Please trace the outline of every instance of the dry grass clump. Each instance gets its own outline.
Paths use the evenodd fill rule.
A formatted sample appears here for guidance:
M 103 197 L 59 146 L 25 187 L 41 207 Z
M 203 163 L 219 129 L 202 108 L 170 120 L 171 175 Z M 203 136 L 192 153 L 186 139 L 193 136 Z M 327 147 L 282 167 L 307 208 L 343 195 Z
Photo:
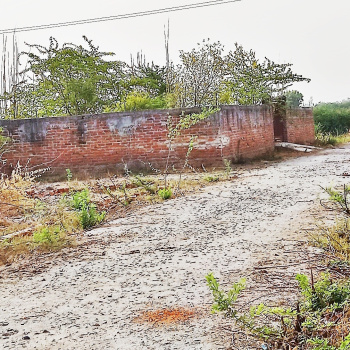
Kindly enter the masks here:
M 165 199 L 178 197 L 190 192 L 193 192 L 207 185 L 209 181 L 201 175 L 195 176 L 188 176 L 184 175 L 181 177 L 173 175 L 168 175 L 165 183 L 164 176 L 158 175 L 149 176 L 135 175 L 136 176 L 118 177 L 110 177 L 110 178 L 97 181 L 94 190 L 102 196 L 104 203 L 108 203 L 122 207 L 133 208 L 139 204 L 160 203 Z M 164 195 L 166 191 L 169 196 Z M 218 176 L 216 181 L 219 180 Z
M 0 179 L 0 236 L 6 233 L 6 228 L 13 226 L 18 226 L 20 218 L 22 218 L 35 209 L 35 200 L 27 195 L 33 185 L 33 181 L 29 178 L 23 177 L 17 174 L 13 174 L 10 178 L 4 178 Z
M 350 262 L 350 219 L 346 218 L 337 221 L 333 226 L 329 227 L 320 227 L 318 232 L 311 236 L 313 243 L 320 247 L 327 253 L 332 257 L 346 262 Z
M 11 177 L 7 178 L 2 178 L 0 182 L 0 264 L 7 264 L 35 250 L 43 251 L 60 249 L 65 246 L 73 244 L 74 240 L 71 234 L 81 230 L 81 226 L 78 214 L 64 203 L 64 201 L 55 202 L 51 201 L 46 202 L 33 197 L 32 195 L 37 185 L 31 177 L 13 173 Z
M 34 251 L 51 251 L 75 244 L 75 234 L 98 224 L 106 218 L 112 219 L 123 216 L 128 212 L 149 204 L 160 203 L 169 198 L 174 198 L 196 190 L 207 185 L 211 182 L 222 180 L 228 180 L 227 171 L 232 169 L 228 167 L 224 173 L 211 173 L 207 176 L 198 173 L 194 174 L 174 174 L 146 176 L 140 175 L 114 176 L 104 179 L 85 182 L 72 181 L 73 174 L 67 170 L 67 182 L 58 184 L 48 184 L 40 183 L 36 177 L 21 173 L 20 169 L 7 178 L 3 176 L 0 181 L 0 264 L 8 264 Z

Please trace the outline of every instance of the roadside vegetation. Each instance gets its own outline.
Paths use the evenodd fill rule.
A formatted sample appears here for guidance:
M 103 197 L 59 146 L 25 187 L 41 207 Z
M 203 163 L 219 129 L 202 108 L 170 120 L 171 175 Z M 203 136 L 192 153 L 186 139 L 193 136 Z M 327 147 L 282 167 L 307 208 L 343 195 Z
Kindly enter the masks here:
M 339 135 L 347 133 L 350 129 L 350 100 L 346 100 L 341 102 L 327 103 L 320 103 L 314 107 L 314 114 L 315 124 L 320 126 L 323 132 L 327 133 L 331 133 L 333 135 Z
M 299 296 L 294 304 L 283 303 L 279 306 L 272 306 L 263 302 L 257 302 L 251 305 L 248 301 L 243 307 L 239 300 L 246 287 L 246 279 L 243 278 L 237 282 L 226 292 L 220 286 L 212 272 L 206 276 L 207 284 L 213 296 L 212 312 L 223 312 L 226 317 L 233 320 L 235 327 L 241 330 L 250 337 L 259 341 L 261 349 L 284 349 L 343 350 L 350 349 L 350 231 L 349 186 L 345 185 L 339 189 L 330 187 L 322 189 L 328 194 L 328 198 L 320 202 L 326 210 L 336 210 L 340 215 L 334 224 L 329 226 L 320 225 L 317 231 L 310 235 L 310 244 L 322 249 L 322 257 L 310 270 L 309 275 L 299 273 L 295 277 L 297 284 Z M 317 274 L 313 271 L 324 271 Z
M 344 100 L 346 101 L 331 103 L 321 103 L 315 106 L 313 111 L 314 115 L 316 143 L 319 145 L 335 145 L 348 142 L 350 141 L 349 131 L 350 129 L 350 100 Z
M 41 182 L 39 174 L 29 174 L 18 171 L 13 173 L 10 177 L 3 176 L 0 182 L 0 265 L 9 264 L 19 259 L 23 259 L 30 256 L 34 253 L 43 253 L 80 245 L 82 238 L 82 233 L 109 220 L 125 216 L 129 212 L 141 207 L 158 203 L 190 193 L 217 181 L 226 181 L 237 177 L 232 168 L 230 172 L 221 170 L 206 172 L 169 174 L 164 172 L 157 175 L 132 174 L 129 170 L 123 175 L 94 180 L 80 181 L 75 180 L 73 172 L 67 169 L 67 181 L 58 183 L 51 183 Z
M 39 194 L 37 190 L 38 185 L 30 174 L 22 174 L 17 172 L 8 178 L 3 178 L 0 183 L 0 264 L 8 264 L 25 254 L 35 251 L 51 251 L 74 245 L 75 241 L 74 235 L 103 221 L 106 213 L 98 210 L 90 200 L 88 189 L 71 189 L 63 196 Z

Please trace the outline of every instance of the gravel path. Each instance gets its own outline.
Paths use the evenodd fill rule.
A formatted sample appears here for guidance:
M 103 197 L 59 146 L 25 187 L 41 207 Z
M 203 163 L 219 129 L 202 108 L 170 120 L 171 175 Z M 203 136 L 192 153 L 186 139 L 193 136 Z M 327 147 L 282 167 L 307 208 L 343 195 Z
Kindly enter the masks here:
M 300 227 L 307 228 L 314 222 L 307 214 L 315 204 L 321 191 L 319 185 L 343 183 L 347 180 L 338 175 L 349 171 L 350 148 L 335 149 L 278 163 L 268 163 L 264 168 L 242 171 L 237 179 L 207 187 L 197 194 L 168 201 L 162 204 L 144 208 L 128 217 L 114 221 L 108 227 L 98 228 L 87 233 L 90 240 L 95 239 L 105 244 L 95 245 L 94 249 L 53 265 L 46 272 L 20 278 L 15 276 L 0 279 L 0 349 L 228 349 L 230 337 L 219 325 L 223 323 L 221 316 L 210 314 L 211 297 L 205 282 L 205 275 L 211 271 L 223 282 L 231 283 L 249 273 L 254 284 L 254 267 L 260 264 L 289 266 L 284 270 L 293 274 L 301 267 L 292 265 L 300 255 L 304 231 Z M 182 322 L 156 325 L 140 319 L 142 312 L 179 307 L 194 311 L 195 317 Z

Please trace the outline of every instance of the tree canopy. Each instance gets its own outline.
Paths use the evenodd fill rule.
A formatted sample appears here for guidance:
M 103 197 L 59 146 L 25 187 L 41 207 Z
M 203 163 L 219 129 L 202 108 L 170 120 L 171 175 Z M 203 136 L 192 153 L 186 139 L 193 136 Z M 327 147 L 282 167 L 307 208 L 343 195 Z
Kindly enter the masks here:
M 246 51 L 238 44 L 225 55 L 223 45 L 219 42 L 212 42 L 205 40 L 189 52 L 180 51 L 180 63 L 176 66 L 171 62 L 165 68 L 145 61 L 145 57 L 139 55 L 136 62 L 127 63 L 113 59 L 114 53 L 102 51 L 84 36 L 84 45 L 77 45 L 70 43 L 59 44 L 55 38 L 50 38 L 48 47 L 27 44 L 28 49 L 19 55 L 21 61 L 26 61 L 26 68 L 17 74 L 16 82 L 10 90 L 0 92 L 3 107 L 0 112 L 2 117 L 14 118 L 88 114 L 109 111 L 133 110 L 154 108 L 205 106 L 216 106 L 220 104 L 257 104 L 268 103 L 275 96 L 283 95 L 294 82 L 310 80 L 292 72 L 290 64 L 278 64 L 267 58 L 262 61 L 258 60 L 254 51 Z
M 286 105 L 289 107 L 293 108 L 300 107 L 304 100 L 303 95 L 303 94 L 296 90 L 290 90 L 292 91 L 288 91 L 285 93 L 286 99 Z
M 180 51 L 181 62 L 174 75 L 173 89 L 177 95 L 177 106 L 196 106 L 224 104 L 256 105 L 270 102 L 273 97 L 281 95 L 295 82 L 306 81 L 310 80 L 292 72 L 291 68 L 292 64 L 278 64 L 267 58 L 261 62 L 257 59 L 254 50 L 245 51 L 241 45 L 235 44 L 235 49 L 230 51 L 227 55 L 223 55 L 224 49 L 220 42 L 212 44 L 208 41 L 204 41 L 199 47 L 189 52 Z

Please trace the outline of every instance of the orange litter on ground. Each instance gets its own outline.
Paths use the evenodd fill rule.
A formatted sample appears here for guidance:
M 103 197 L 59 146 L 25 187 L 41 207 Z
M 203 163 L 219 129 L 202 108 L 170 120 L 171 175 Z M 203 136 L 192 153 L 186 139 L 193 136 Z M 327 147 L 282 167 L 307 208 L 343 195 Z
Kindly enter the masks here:
M 182 322 L 190 319 L 195 317 L 197 313 L 194 309 L 178 308 L 173 308 L 171 309 L 163 309 L 152 311 L 144 311 L 139 317 L 135 318 L 135 321 L 141 323 L 146 322 L 156 324 L 173 324 Z

